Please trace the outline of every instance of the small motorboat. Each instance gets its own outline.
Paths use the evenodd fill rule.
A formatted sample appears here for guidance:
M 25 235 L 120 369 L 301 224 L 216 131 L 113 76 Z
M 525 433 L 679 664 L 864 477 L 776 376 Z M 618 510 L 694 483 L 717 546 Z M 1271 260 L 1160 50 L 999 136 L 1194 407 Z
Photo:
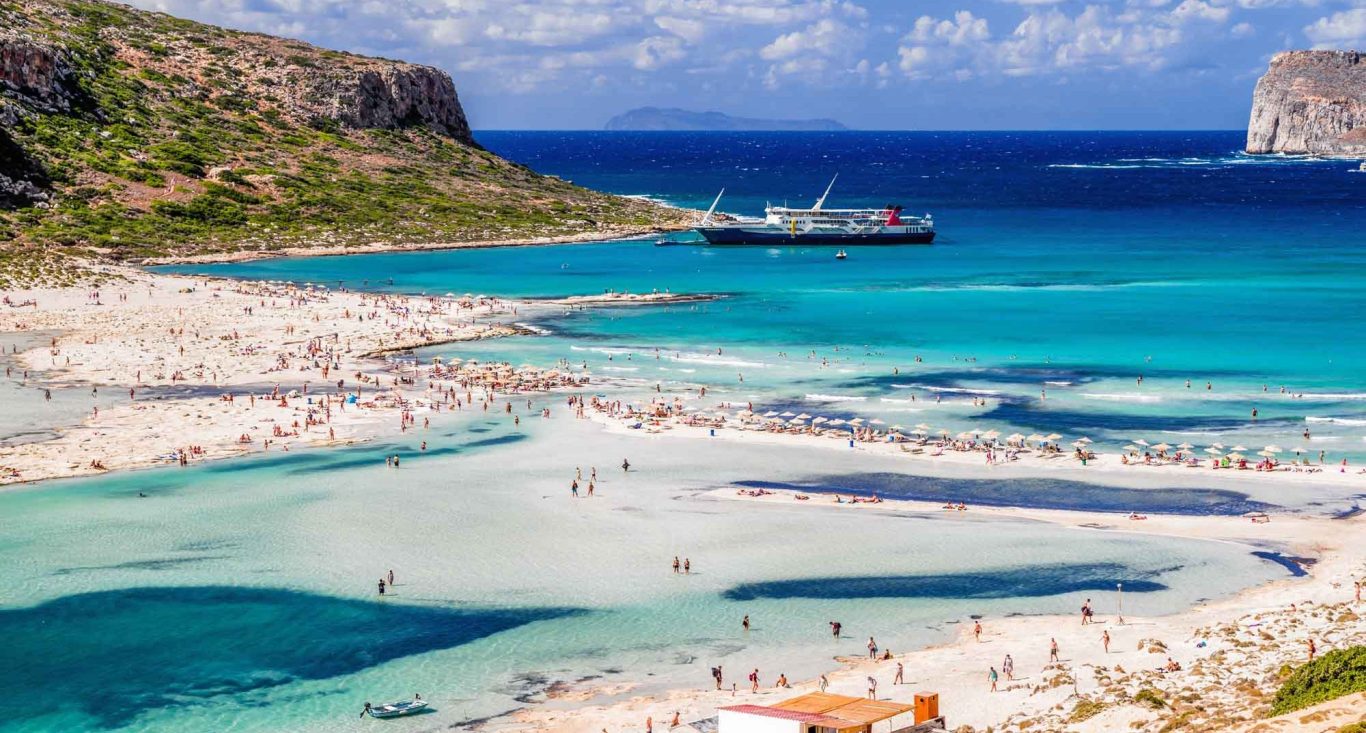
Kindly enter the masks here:
M 363 714 L 368 714 L 372 717 L 383 719 L 401 717 L 419 712 L 427 708 L 429 703 L 418 696 L 411 700 L 396 702 L 375 706 L 367 702 Z
M 847 254 L 842 248 L 836 253 L 835 258 L 838 260 L 843 260 L 847 258 Z

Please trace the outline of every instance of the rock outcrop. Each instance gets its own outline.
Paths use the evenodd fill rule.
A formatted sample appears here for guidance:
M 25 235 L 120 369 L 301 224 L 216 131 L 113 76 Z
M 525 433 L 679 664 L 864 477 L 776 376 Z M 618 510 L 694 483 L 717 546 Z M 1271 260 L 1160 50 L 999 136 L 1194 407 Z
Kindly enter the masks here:
M 0 92 L 35 109 L 46 112 L 69 112 L 81 94 L 68 58 L 62 49 L 14 33 L 0 32 Z
M 1259 81 L 1255 89 L 1246 145 L 1247 153 L 1279 153 L 1354 156 L 1366 156 L 1366 61 L 1358 51 L 1291 51 L 1279 53 L 1273 58 L 1268 71 Z
M 443 71 L 432 67 L 395 62 L 375 68 L 342 68 L 305 75 L 302 89 L 287 98 L 285 102 L 305 118 L 331 120 L 351 129 L 398 129 L 422 124 L 436 132 L 473 145 L 471 132 L 450 76 Z

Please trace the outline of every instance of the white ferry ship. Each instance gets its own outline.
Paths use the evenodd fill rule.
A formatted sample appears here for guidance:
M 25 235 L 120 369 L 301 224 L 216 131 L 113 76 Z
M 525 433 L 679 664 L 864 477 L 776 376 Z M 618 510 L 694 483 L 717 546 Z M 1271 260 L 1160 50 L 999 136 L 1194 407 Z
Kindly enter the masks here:
M 824 209 L 823 205 L 835 183 L 834 179 L 810 209 L 768 206 L 763 218 L 716 215 L 716 208 L 724 194 L 724 188 L 695 229 L 711 245 L 781 245 L 804 244 L 860 245 L 928 244 L 936 238 L 933 220 L 929 213 L 921 217 L 902 215 L 902 206 L 892 205 L 879 209 Z

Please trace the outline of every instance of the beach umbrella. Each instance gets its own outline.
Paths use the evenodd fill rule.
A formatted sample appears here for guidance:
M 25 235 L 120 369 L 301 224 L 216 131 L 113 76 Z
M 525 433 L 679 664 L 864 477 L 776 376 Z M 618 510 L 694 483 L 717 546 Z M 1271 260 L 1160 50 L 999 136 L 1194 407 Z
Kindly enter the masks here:
M 969 432 L 965 431 L 957 434 L 956 438 L 959 440 L 970 440 L 974 436 Z
M 1154 450 L 1161 452 L 1171 449 L 1169 445 L 1164 443 L 1160 443 L 1150 447 Z
M 875 418 L 870 421 L 870 424 L 881 425 L 885 424 L 885 421 Z
M 1191 450 L 1194 446 L 1187 442 L 1183 442 L 1177 446 L 1179 448 L 1183 450 Z
M 1213 443 L 1211 447 L 1217 448 L 1222 450 L 1226 447 L 1221 444 L 1223 443 L 1216 442 L 1214 443 Z
M 1145 447 L 1150 445 L 1146 440 L 1142 439 L 1134 440 L 1134 444 L 1141 446 L 1145 446 Z
M 1231 450 L 1235 452 L 1239 452 L 1247 450 L 1247 448 L 1241 445 L 1235 445 Z
M 776 411 L 769 411 L 765 413 L 764 412 L 764 417 L 774 417 L 778 416 L 779 413 Z
M 837 418 L 830 420 L 828 424 L 837 426 L 845 423 L 846 422 L 842 419 Z
M 1272 458 L 1276 456 L 1276 452 L 1267 450 L 1258 451 L 1258 455 L 1265 457 Z
M 809 419 L 813 416 L 810 415 L 805 413 L 800 413 L 802 414 L 797 415 L 797 418 L 804 420 Z
M 1094 442 L 1088 437 L 1083 436 L 1076 441 L 1078 442 L 1088 444 Z
M 811 420 L 813 424 L 820 424 L 828 421 L 828 419 L 822 416 L 818 416 Z
M 1263 451 L 1271 453 L 1278 453 L 1283 451 L 1283 449 L 1273 444 L 1274 445 L 1268 445 L 1264 447 Z
M 1243 455 L 1237 452 L 1233 452 L 1228 454 L 1227 458 L 1231 460 L 1238 461 L 1236 460 L 1241 460 L 1245 457 Z
M 917 430 L 928 431 L 932 429 L 930 425 L 923 423 L 921 423 L 914 426 Z
M 1060 434 L 1052 433 L 1046 436 L 1045 436 L 1044 440 L 1053 441 L 1059 440 L 1063 437 Z
M 796 416 L 796 413 L 789 411 L 785 411 L 779 414 L 782 417 L 790 418 Z
M 1208 453 L 1212 455 L 1217 456 L 1222 454 L 1221 448 L 1214 446 L 1210 446 L 1203 450 Z
M 801 418 L 794 418 L 788 421 L 789 424 L 802 424 L 806 421 Z
M 988 438 L 986 439 L 994 440 L 1000 436 L 1000 431 L 992 430 L 983 434 L 983 437 Z
M 1037 434 L 1032 434 L 1026 437 L 1025 440 L 1031 442 L 1040 442 L 1045 440 L 1044 436 Z
M 1021 441 L 1025 439 L 1025 435 L 1018 433 L 1014 433 L 1007 437 L 1007 441 L 1016 442 Z
M 855 425 L 860 425 L 864 422 L 862 418 L 856 418 L 848 420 L 848 424 Z

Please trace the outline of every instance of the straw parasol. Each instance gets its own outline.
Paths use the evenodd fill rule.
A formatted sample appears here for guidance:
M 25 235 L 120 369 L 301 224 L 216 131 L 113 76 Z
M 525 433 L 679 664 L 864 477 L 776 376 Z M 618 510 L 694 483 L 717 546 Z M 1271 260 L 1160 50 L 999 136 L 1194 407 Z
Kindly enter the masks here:
M 1044 440 L 1049 441 L 1056 441 L 1061 439 L 1063 437 L 1059 434 L 1055 433 L 1052 433 L 1044 437 Z
M 1204 449 L 1206 453 L 1216 456 L 1222 455 L 1223 452 L 1221 448 L 1215 446 L 1211 446 Z
M 1137 445 L 1146 447 L 1150 445 L 1146 440 L 1140 438 L 1132 442 Z
M 1162 452 L 1169 450 L 1171 446 L 1165 443 L 1161 443 L 1151 446 L 1152 449 L 1157 451 Z
M 1276 445 L 1272 444 L 1273 445 L 1268 445 L 1263 448 L 1263 451 L 1273 453 L 1278 453 L 1283 451 L 1283 449 Z
M 982 437 L 986 438 L 989 440 L 995 440 L 1000 436 L 1000 432 L 995 430 L 991 430 L 982 434 Z

